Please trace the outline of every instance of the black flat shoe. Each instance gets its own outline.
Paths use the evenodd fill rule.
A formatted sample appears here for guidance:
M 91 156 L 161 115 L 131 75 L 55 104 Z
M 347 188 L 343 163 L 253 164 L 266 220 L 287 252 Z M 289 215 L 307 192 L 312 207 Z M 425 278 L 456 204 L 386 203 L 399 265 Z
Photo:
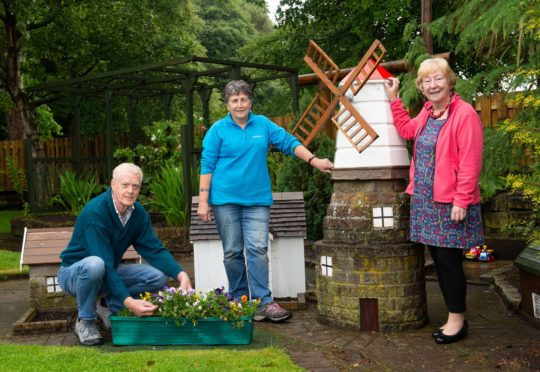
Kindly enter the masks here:
M 441 332 L 435 339 L 436 344 L 447 344 L 455 342 L 465 338 L 467 336 L 468 328 L 468 324 L 466 320 L 465 320 L 462 326 L 462 327 L 456 334 L 452 335 L 447 335 Z
M 444 329 L 440 328 L 438 329 L 437 330 L 432 332 L 432 337 L 435 338 L 439 337 L 441 333 L 442 334 Z

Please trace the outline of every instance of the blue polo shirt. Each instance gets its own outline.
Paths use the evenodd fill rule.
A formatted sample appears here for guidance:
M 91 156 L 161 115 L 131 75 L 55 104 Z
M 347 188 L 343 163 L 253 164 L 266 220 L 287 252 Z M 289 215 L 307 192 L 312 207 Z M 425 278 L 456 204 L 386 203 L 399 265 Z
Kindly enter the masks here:
M 294 149 L 301 144 L 296 138 L 264 116 L 250 113 L 248 121 L 244 129 L 233 121 L 230 114 L 226 117 L 214 123 L 207 133 L 203 141 L 203 149 L 201 163 L 201 174 L 213 174 L 211 184 L 209 198 L 209 204 L 215 205 L 234 204 L 249 206 L 254 205 L 273 205 L 271 183 L 268 169 L 267 158 L 270 144 L 286 155 L 294 155 Z

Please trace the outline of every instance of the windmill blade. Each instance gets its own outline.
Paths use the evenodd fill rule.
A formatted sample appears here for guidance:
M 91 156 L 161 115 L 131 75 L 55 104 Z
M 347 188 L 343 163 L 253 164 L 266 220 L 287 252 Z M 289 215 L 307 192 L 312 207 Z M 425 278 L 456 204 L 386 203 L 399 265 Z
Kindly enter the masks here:
M 291 132 L 291 134 L 298 138 L 302 143 L 303 145 L 307 147 L 322 128 L 329 118 L 338 102 L 338 100 L 334 99 L 330 102 L 320 95 L 317 94 L 303 114 Z
M 339 91 L 335 84 L 337 80 L 339 72 L 339 68 L 323 50 L 312 40 L 310 40 L 307 53 L 304 57 L 304 60 L 309 67 L 314 71 L 317 76 L 327 87 L 334 95 L 338 95 Z
M 365 120 L 349 101 L 346 97 L 342 96 L 338 98 L 343 107 L 331 118 L 331 120 L 357 150 L 360 153 L 368 147 L 374 140 L 378 138 L 378 135 L 375 131 Z
M 362 88 L 381 62 L 386 53 L 386 50 L 379 40 L 375 40 L 371 46 L 357 66 L 352 70 L 347 79 L 343 84 L 341 91 L 345 92 L 350 88 L 355 96 Z M 356 86 L 352 85 L 354 81 L 358 82 Z

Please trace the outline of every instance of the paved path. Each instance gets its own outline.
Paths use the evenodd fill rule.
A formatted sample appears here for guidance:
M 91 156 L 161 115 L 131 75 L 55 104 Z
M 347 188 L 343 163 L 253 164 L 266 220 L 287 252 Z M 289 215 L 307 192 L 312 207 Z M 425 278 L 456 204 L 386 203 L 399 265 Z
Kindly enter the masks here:
M 469 285 L 469 309 L 467 316 L 470 327 L 470 335 L 463 341 L 449 345 L 436 345 L 431 336 L 431 332 L 445 321 L 446 311 L 436 281 L 427 281 L 429 325 L 424 328 L 416 331 L 402 333 L 370 333 L 336 329 L 318 323 L 315 308 L 295 313 L 293 320 L 287 324 L 258 323 L 257 328 L 264 329 L 277 335 L 296 364 L 312 371 L 335 371 L 348 370 L 371 371 L 442 371 L 446 370 L 463 371 L 510 370 L 540 370 L 540 330 L 533 327 L 508 312 L 499 297 L 486 286 Z
M 436 345 L 431 337 L 431 332 L 445 321 L 446 310 L 436 281 L 428 280 L 426 284 L 428 305 L 429 325 L 419 330 L 401 333 L 375 333 L 338 329 L 319 323 L 315 304 L 310 304 L 308 310 L 295 312 L 292 320 L 282 324 L 264 322 L 255 324 L 255 342 L 244 348 L 254 348 L 278 344 L 283 347 L 297 365 L 311 371 L 342 371 L 346 370 L 367 371 L 479 371 L 501 370 L 520 371 L 540 370 L 540 330 L 528 324 L 508 310 L 494 290 L 486 285 L 468 284 L 468 308 L 467 317 L 470 327 L 470 335 L 463 341 L 449 345 Z M 0 281 L 0 307 L 0 341 L 13 343 L 72 346 L 78 343 L 72 332 L 18 336 L 9 335 L 11 325 L 28 307 L 28 280 Z M 106 334 L 107 345 L 103 346 L 103 351 L 123 351 L 131 348 L 116 349 L 110 345 L 110 334 Z M 480 276 L 481 270 L 475 270 L 473 275 Z M 490 270 L 496 266 L 486 266 Z M 244 346 L 235 347 L 241 350 Z

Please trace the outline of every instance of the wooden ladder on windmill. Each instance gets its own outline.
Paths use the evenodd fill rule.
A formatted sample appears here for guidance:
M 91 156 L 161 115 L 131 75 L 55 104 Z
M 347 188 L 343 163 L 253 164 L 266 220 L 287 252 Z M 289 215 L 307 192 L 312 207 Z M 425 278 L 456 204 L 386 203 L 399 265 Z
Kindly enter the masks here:
M 304 60 L 322 82 L 326 85 L 333 97 L 330 102 L 318 93 L 314 98 L 291 132 L 296 137 L 301 141 L 304 146 L 308 146 L 326 123 L 330 119 L 352 144 L 359 153 L 364 150 L 379 136 L 376 132 L 358 112 L 344 94 L 350 89 L 355 97 L 379 65 L 387 52 L 379 40 L 375 40 L 358 64 L 345 79 L 340 87 L 335 85 L 339 72 L 339 68 L 331 59 L 314 41 L 310 41 Z M 337 104 L 341 102 L 341 110 L 334 112 Z

